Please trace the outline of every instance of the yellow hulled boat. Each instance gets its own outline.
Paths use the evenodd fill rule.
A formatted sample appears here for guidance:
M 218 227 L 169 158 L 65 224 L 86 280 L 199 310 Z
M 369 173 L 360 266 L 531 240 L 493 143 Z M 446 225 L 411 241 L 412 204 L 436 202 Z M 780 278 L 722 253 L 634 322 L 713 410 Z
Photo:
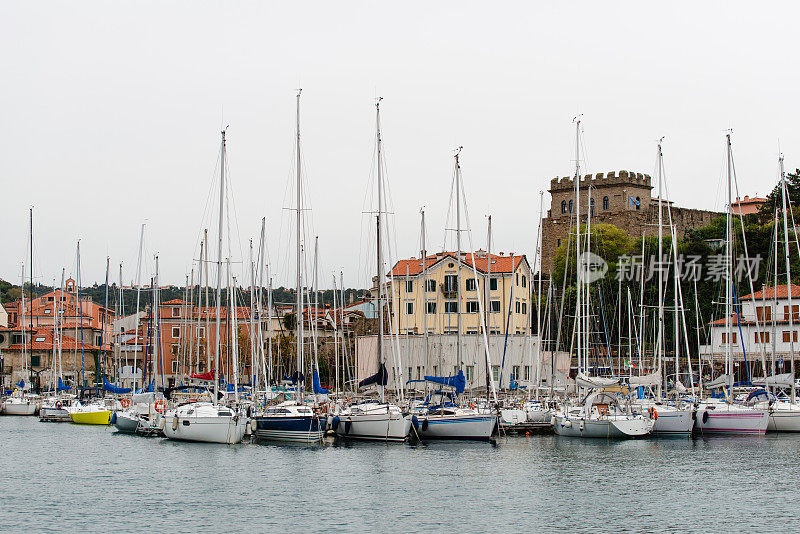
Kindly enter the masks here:
M 82 411 L 80 410 L 72 412 L 69 414 L 73 423 L 77 424 L 92 425 L 109 425 L 112 411 L 108 410 L 90 410 Z

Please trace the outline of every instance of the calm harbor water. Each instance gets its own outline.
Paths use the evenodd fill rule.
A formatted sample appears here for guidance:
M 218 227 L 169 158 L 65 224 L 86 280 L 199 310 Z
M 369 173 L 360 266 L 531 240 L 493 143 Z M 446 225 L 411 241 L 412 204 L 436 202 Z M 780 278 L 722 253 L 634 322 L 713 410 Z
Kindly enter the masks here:
M 111 428 L 39 423 L 36 418 L 0 416 L 0 524 L 8 531 L 143 531 L 264 531 L 273 528 L 295 531 L 485 532 L 490 531 L 641 531 L 652 532 L 746 530 L 796 531 L 800 526 L 799 466 L 800 436 L 790 435 L 744 438 L 671 439 L 610 442 L 542 436 L 500 438 L 497 444 L 450 442 L 425 445 L 339 444 L 313 448 L 251 443 L 234 446 L 181 443 L 116 434 Z

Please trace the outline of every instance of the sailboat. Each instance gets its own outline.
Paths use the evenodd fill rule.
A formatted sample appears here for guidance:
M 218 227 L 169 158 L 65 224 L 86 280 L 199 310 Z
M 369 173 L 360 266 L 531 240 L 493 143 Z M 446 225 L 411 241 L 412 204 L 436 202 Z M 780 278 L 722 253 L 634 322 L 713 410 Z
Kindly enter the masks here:
M 619 378 L 592 376 L 588 374 L 590 351 L 589 343 L 590 333 L 590 313 L 589 300 L 591 281 L 589 275 L 590 263 L 583 254 L 590 255 L 591 221 L 592 211 L 587 204 L 587 228 L 583 239 L 581 229 L 580 189 L 581 180 L 580 165 L 580 116 L 576 120 L 576 168 L 574 180 L 575 225 L 576 245 L 576 332 L 578 373 L 575 379 L 576 386 L 580 390 L 589 391 L 575 407 L 565 403 L 553 417 L 553 427 L 556 434 L 563 436 L 590 438 L 631 438 L 645 436 L 652 431 L 655 421 L 648 415 L 634 413 L 629 403 L 623 405 L 619 396 L 606 391 L 619 383 Z M 591 197 L 591 184 L 588 192 Z
M 783 396 L 777 397 L 764 390 L 752 392 L 746 400 L 756 408 L 768 410 L 769 415 L 768 419 L 767 432 L 800 432 L 800 405 L 796 398 L 796 387 L 794 363 L 794 337 L 789 337 L 791 369 L 790 373 L 775 374 L 774 359 L 774 351 L 775 345 L 773 345 L 773 363 L 771 376 L 766 376 L 766 365 L 764 379 L 752 381 L 774 391 L 778 389 L 784 390 L 789 389 L 790 395 L 788 399 Z M 784 257 L 786 282 L 787 286 L 788 309 L 793 310 L 793 285 L 791 281 L 789 232 L 788 221 L 788 196 L 785 175 L 783 154 L 779 158 L 783 229 L 784 237 Z M 787 317 L 790 331 L 794 330 L 792 323 L 795 318 L 793 313 L 789 313 Z M 777 254 L 778 228 L 776 220 L 774 245 Z M 777 260 L 775 266 L 775 280 L 773 289 L 777 290 Z M 770 315 L 777 315 L 777 308 Z M 776 333 L 773 324 L 773 336 L 776 337 Z M 793 232 L 796 236 L 793 218 Z M 774 305 L 777 306 L 777 298 Z M 764 288 L 765 293 L 769 292 Z
M 268 406 L 264 412 L 254 417 L 254 435 L 260 439 L 312 444 L 321 442 L 325 431 L 325 420 L 320 418 L 312 407 L 304 403 L 303 395 L 304 343 L 302 254 L 303 216 L 300 131 L 300 90 L 296 96 L 296 193 L 297 197 L 296 220 L 296 321 L 297 335 L 296 339 L 297 385 L 297 398 L 285 401 L 275 406 Z
M 382 216 L 385 211 L 383 195 L 382 154 L 382 143 L 380 123 L 380 97 L 376 103 L 377 200 L 376 221 L 377 291 L 376 300 L 378 315 L 377 354 L 378 368 L 377 372 L 359 383 L 360 388 L 375 386 L 380 396 L 379 402 L 372 401 L 352 405 L 343 409 L 339 414 L 333 417 L 331 425 L 337 436 L 346 438 L 394 442 L 405 441 L 411 430 L 412 418 L 397 405 L 387 401 L 385 387 L 388 382 L 388 374 L 385 363 L 384 344 L 384 308 L 385 298 L 383 254 Z M 402 384 L 397 388 L 402 396 Z
M 695 421 L 696 432 L 702 434 L 764 435 L 768 424 L 768 413 L 767 409 L 753 407 L 733 402 L 733 370 L 732 343 L 725 343 L 725 372 L 716 379 L 706 384 L 706 388 L 724 388 L 727 399 L 708 398 L 698 404 Z M 732 162 L 731 135 L 729 131 L 726 135 L 727 176 L 727 191 L 728 207 L 726 215 L 725 247 L 726 267 L 724 278 L 725 334 L 731 341 L 734 325 L 733 278 L 734 274 L 733 255 L 733 223 L 732 182 Z
M 463 369 L 459 369 L 455 375 L 446 377 L 425 376 L 425 380 L 436 384 L 441 387 L 448 386 L 453 388 L 453 394 L 449 398 L 440 390 L 437 395 L 428 398 L 423 406 L 423 413 L 419 415 L 421 440 L 440 439 L 489 440 L 498 426 L 498 415 L 492 410 L 480 412 L 474 407 L 466 406 L 459 402 L 459 398 L 464 391 L 466 384 Z M 462 334 L 461 275 L 462 262 L 461 227 L 461 212 L 462 198 L 460 156 L 460 147 L 455 153 L 455 177 L 456 227 L 457 259 L 456 277 L 457 327 L 456 359 L 460 367 L 463 363 L 461 338 Z M 487 369 L 491 368 L 487 343 L 486 347 Z M 475 274 L 475 253 L 472 257 L 473 276 Z M 490 390 L 496 395 L 492 378 Z M 485 323 L 482 328 L 485 342 L 486 328 Z M 479 310 L 482 322 L 484 318 L 483 310 Z M 477 275 L 475 277 L 475 287 L 478 287 Z
M 186 441 L 233 444 L 240 442 L 244 436 L 248 422 L 245 414 L 239 413 L 237 409 L 218 404 L 219 400 L 219 378 L 218 374 L 221 346 L 221 291 L 223 264 L 222 254 L 224 230 L 226 147 L 226 131 L 224 128 L 221 133 L 220 172 L 220 186 L 218 232 L 217 276 L 216 301 L 216 344 L 214 374 L 214 394 L 211 402 L 192 402 L 184 404 L 166 412 L 163 432 L 168 439 Z
M 656 398 L 648 397 L 634 400 L 635 405 L 642 411 L 647 411 L 656 420 L 652 432 L 660 435 L 689 436 L 693 426 L 694 404 L 674 400 L 669 402 L 663 396 L 663 372 L 665 344 L 665 332 L 664 273 L 663 269 L 658 269 L 658 304 L 655 351 L 654 356 L 656 371 L 650 375 L 629 377 L 628 382 L 631 387 L 656 387 Z M 673 279 L 674 321 L 675 385 L 676 397 L 679 390 L 684 389 L 679 379 L 680 374 L 679 357 L 680 351 L 679 318 L 683 317 L 679 308 L 679 299 L 682 305 L 682 296 L 679 281 L 677 239 L 672 221 L 671 208 L 666 203 L 671 233 L 671 255 L 674 268 L 672 269 Z M 658 178 L 658 258 L 664 258 L 663 243 L 664 172 L 662 140 L 659 140 L 657 147 L 656 173 Z M 688 359 L 688 337 L 686 349 Z

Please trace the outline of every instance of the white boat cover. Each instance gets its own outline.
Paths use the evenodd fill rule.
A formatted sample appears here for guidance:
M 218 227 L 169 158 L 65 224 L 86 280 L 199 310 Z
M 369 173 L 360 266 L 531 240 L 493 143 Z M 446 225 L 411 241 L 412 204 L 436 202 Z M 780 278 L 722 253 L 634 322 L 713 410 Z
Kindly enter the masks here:
M 707 388 L 714 388 L 727 386 L 731 383 L 731 379 L 730 375 L 724 374 L 709 382 L 704 383 L 703 386 Z
M 791 373 L 782 374 L 765 377 L 753 378 L 752 383 L 756 385 L 771 386 L 778 386 L 791 387 L 793 382 Z
M 600 388 L 616 385 L 619 383 L 619 379 L 615 378 L 597 377 L 590 377 L 583 373 L 579 373 L 575 380 L 577 385 L 581 387 Z
M 151 404 L 155 402 L 155 392 L 146 392 L 145 393 L 133 394 L 132 399 L 133 403 L 138 404 Z
M 660 370 L 656 372 L 651 374 L 640 376 L 633 376 L 628 379 L 629 383 L 632 387 L 645 386 L 654 386 L 660 384 L 662 379 Z

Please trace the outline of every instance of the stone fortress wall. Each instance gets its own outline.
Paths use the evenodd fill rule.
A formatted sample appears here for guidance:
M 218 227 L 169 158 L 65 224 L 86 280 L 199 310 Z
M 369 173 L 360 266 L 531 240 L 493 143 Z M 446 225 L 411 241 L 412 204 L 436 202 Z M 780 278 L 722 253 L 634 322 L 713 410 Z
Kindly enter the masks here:
M 623 170 L 606 173 L 588 174 L 580 178 L 580 213 L 584 221 L 589 208 L 589 189 L 594 203 L 592 222 L 613 224 L 635 239 L 643 235 L 658 235 L 658 197 L 652 198 L 653 187 L 650 175 Z M 573 177 L 553 178 L 550 183 L 551 205 L 543 222 L 542 269 L 545 274 L 551 273 L 551 258 L 555 256 L 556 250 L 562 243 L 566 243 L 571 219 L 575 213 L 574 198 L 575 183 Z M 708 225 L 719 212 L 686 208 L 671 205 L 671 215 L 680 238 L 690 229 Z M 662 205 L 664 226 L 669 223 L 668 206 L 666 200 Z M 669 234 L 669 229 L 664 227 L 665 236 Z

